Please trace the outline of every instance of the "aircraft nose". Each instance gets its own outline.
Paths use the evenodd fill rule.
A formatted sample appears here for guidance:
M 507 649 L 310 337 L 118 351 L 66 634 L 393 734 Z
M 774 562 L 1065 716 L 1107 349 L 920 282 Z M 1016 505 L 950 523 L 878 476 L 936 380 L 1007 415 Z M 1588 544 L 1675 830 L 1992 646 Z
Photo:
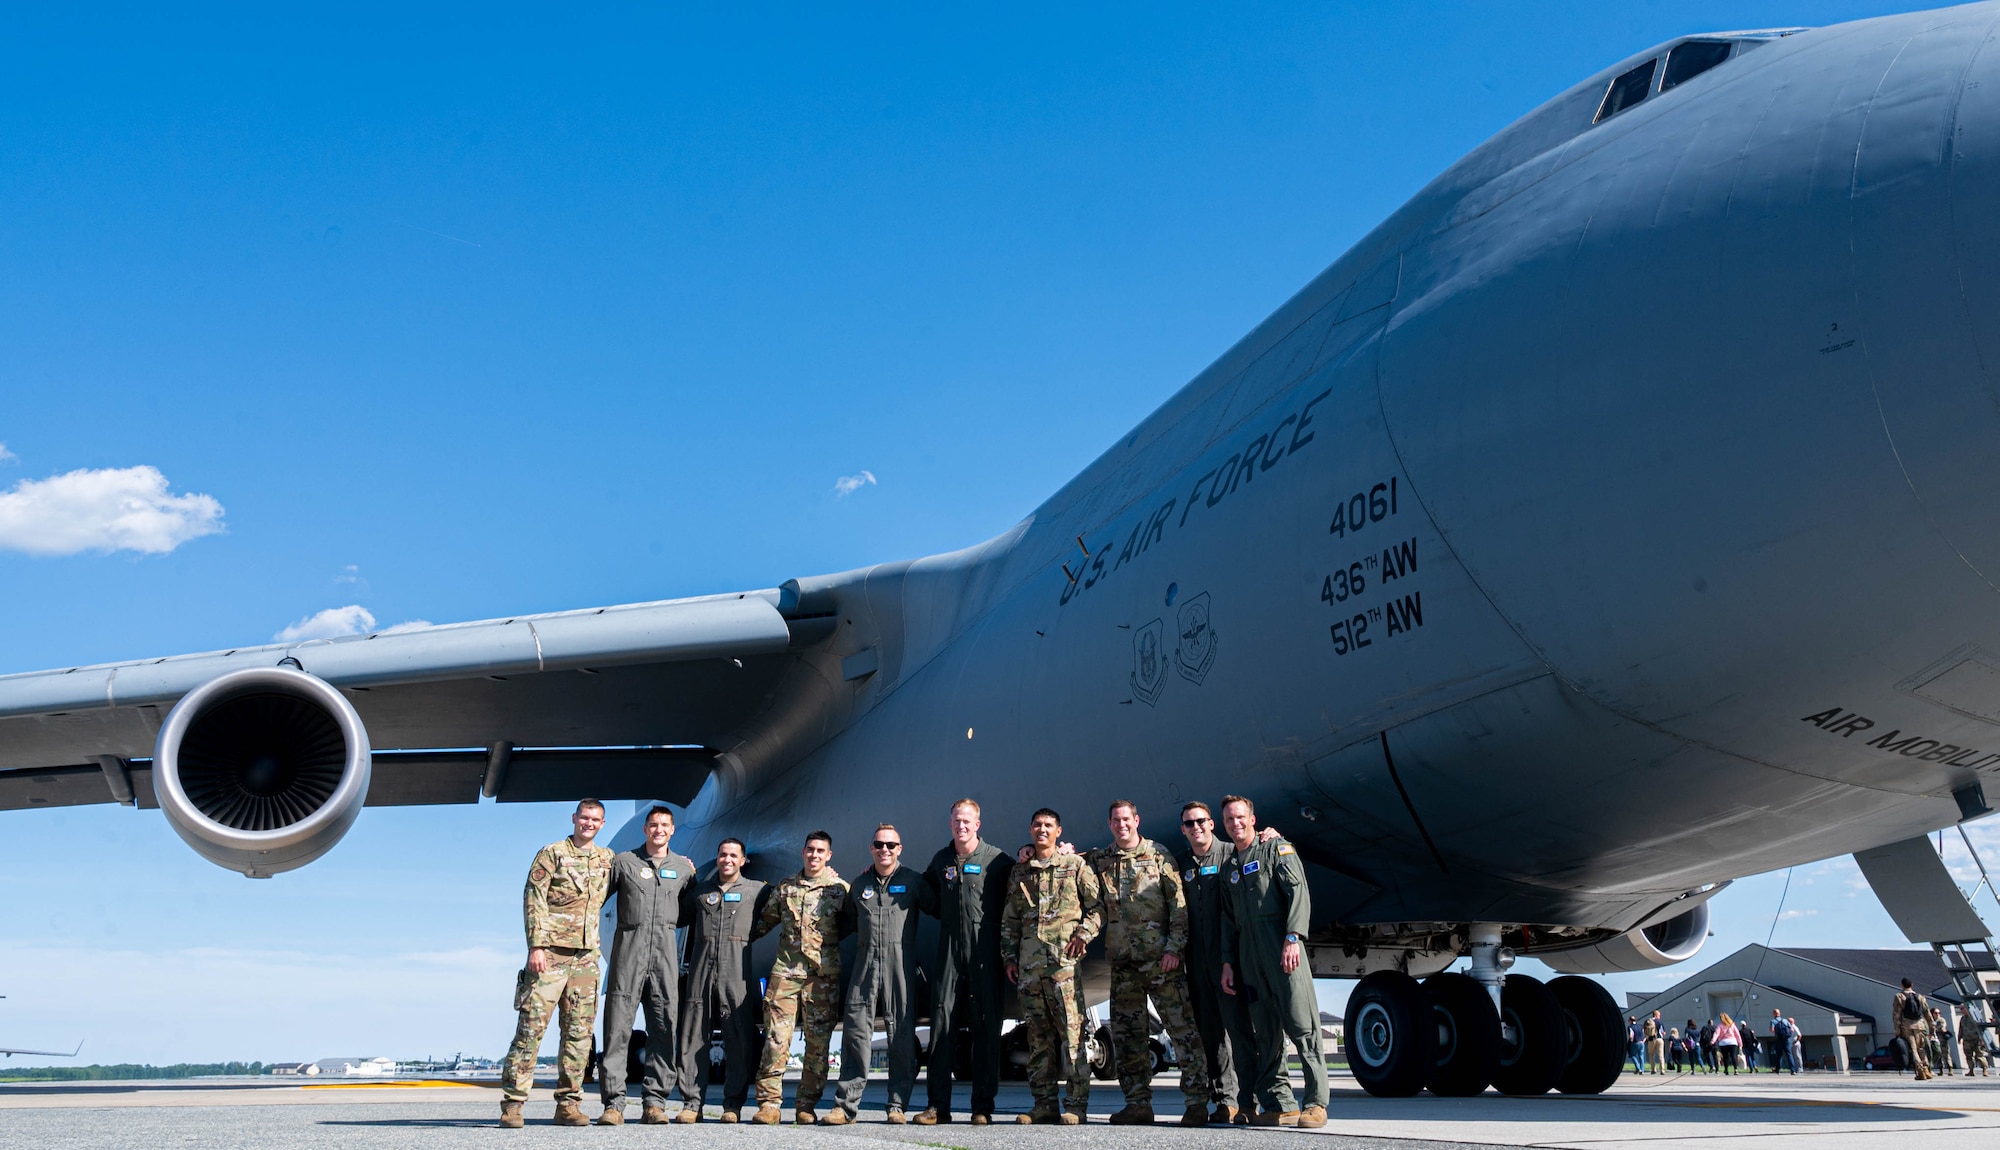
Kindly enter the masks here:
M 2000 589 L 2000 470 L 1991 463 L 2000 453 L 2000 52 L 1980 51 L 1995 21 L 1995 4 L 1945 13 L 1903 45 L 1868 103 L 1858 136 L 1851 198 L 1860 341 L 1890 446 L 1933 528 L 1990 584 Z

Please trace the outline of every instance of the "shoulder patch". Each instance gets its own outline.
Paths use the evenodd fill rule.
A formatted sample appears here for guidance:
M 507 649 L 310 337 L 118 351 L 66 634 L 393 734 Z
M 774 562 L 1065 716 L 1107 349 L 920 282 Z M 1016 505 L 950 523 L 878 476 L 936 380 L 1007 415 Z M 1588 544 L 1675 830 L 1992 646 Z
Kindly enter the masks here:
M 1293 846 L 1287 842 L 1280 842 L 1277 849 L 1278 854 L 1283 855 L 1296 854 Z

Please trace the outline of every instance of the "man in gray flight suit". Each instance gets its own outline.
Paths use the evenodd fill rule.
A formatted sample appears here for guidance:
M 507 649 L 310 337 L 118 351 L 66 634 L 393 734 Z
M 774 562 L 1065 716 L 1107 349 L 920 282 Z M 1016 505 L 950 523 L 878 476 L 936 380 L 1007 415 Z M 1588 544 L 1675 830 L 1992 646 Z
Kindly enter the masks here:
M 694 863 L 668 849 L 675 825 L 671 810 L 655 805 L 644 819 L 645 843 L 613 857 L 608 893 L 617 899 L 617 926 L 611 951 L 610 974 L 605 1000 L 603 1053 L 600 1086 L 605 1108 L 598 1125 L 621 1125 L 625 1119 L 623 1109 L 634 1006 L 643 1010 L 646 1032 L 646 1068 L 643 1085 L 643 1121 L 651 1125 L 667 1122 L 664 1104 L 678 1079 L 677 1004 L 680 967 L 677 932 L 682 891 L 693 881 Z
M 675 1117 L 677 1123 L 700 1122 L 706 1087 L 711 1073 L 711 1032 L 721 1030 L 725 1063 L 721 1122 L 738 1122 L 761 1051 L 759 1028 L 762 1006 L 760 984 L 751 972 L 751 933 L 770 898 L 768 884 L 741 876 L 746 857 L 742 840 L 727 837 L 718 844 L 714 877 L 690 886 L 682 896 L 681 920 L 688 930 L 680 1020 L 680 1084 L 683 1107 Z
M 1310 929 L 1310 900 L 1303 867 L 1294 847 L 1282 837 L 1259 842 L 1253 804 L 1246 797 L 1229 795 L 1222 802 L 1222 824 L 1234 848 L 1225 866 L 1222 990 L 1246 1001 L 1257 1050 L 1255 1087 L 1261 1109 L 1251 1125 L 1316 1128 L 1325 1126 L 1328 1083 L 1311 974 L 1304 962 L 1303 937 Z M 1298 1050 L 1307 1081 L 1303 1108 L 1298 1107 L 1286 1066 L 1286 1041 Z
M 952 1121 L 951 1097 L 958 1030 L 965 1030 L 970 1044 L 971 1120 L 976 1126 L 990 1123 L 999 1087 L 1004 984 L 1000 948 L 1000 924 L 1014 859 L 980 838 L 981 814 L 977 801 L 964 797 L 950 809 L 951 842 L 935 854 L 923 876 L 937 900 L 940 929 L 933 992 L 931 1053 L 927 1083 L 927 1109 L 913 1118 L 921 1126 Z
M 1184 805 L 1180 817 L 1186 847 L 1176 852 L 1187 904 L 1190 935 L 1183 965 L 1209 1067 L 1212 1098 L 1187 1100 L 1214 1103 L 1210 1124 L 1247 1123 L 1254 1112 L 1255 1042 L 1238 996 L 1221 993 L 1224 869 L 1234 851 L 1230 843 L 1216 835 L 1213 815 L 1207 804 L 1195 800 Z
M 915 949 L 919 912 L 937 914 L 937 900 L 919 872 L 900 864 L 902 842 L 896 827 L 879 823 L 871 841 L 872 867 L 854 878 L 841 911 L 841 934 L 855 934 L 855 958 L 842 1021 L 841 1072 L 834 1109 L 820 1122 L 837 1126 L 854 1120 L 866 1085 L 875 1021 L 880 1016 L 888 1036 L 888 1076 L 887 1121 L 901 1125 L 916 1076 L 916 989 L 920 975 Z

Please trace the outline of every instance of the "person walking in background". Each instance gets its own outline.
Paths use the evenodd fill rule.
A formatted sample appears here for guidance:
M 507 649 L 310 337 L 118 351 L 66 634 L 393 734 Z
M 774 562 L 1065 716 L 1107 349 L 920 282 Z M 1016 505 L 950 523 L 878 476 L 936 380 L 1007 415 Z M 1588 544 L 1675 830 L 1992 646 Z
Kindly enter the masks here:
M 1628 1016 L 1627 1036 L 1628 1058 L 1631 1063 L 1633 1073 L 1640 1074 L 1644 1072 L 1644 1041 L 1643 1032 L 1636 1015 Z
M 1737 1066 L 1737 1056 L 1742 1040 L 1739 1031 L 1728 1012 L 1724 1012 L 1716 1029 L 1714 1043 L 1717 1060 L 1725 1075 L 1733 1074 Z
M 1796 1018 L 1786 1018 L 1788 1054 L 1794 1073 L 1798 1073 L 1802 1068 L 1803 1059 L 1802 1050 L 1802 1036 Z
M 1961 1003 L 1958 1008 L 1958 1020 L 1959 1038 L 1968 1075 L 1990 1076 L 1990 1059 L 1985 1046 L 1984 1037 L 1985 1030 L 1972 1014 L 1969 1003 Z
M 1699 1038 L 1702 1062 L 1712 1074 L 1719 1069 L 1715 1049 L 1715 1040 L 1716 1024 L 1714 1019 L 1710 1019 L 1700 1029 Z
M 1902 978 L 1901 989 L 1892 999 L 1891 1017 L 1894 1023 L 1896 1039 L 1919 1081 L 1930 1080 L 1932 1076 L 1925 1047 L 1929 1007 L 1925 996 L 1915 991 L 1910 979 Z

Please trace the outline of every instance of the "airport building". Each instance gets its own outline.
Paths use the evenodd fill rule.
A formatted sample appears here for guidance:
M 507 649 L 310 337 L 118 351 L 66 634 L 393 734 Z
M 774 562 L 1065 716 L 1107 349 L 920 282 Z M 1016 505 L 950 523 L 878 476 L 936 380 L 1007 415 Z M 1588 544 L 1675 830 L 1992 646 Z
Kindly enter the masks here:
M 1956 1041 L 1956 1007 L 1959 1001 L 1942 961 L 1931 950 L 1791 948 L 1768 948 L 1754 943 L 1693 974 L 1661 993 L 1630 999 L 1627 1012 L 1642 1019 L 1657 1009 L 1667 1026 L 1684 1027 L 1691 1018 L 1697 1027 L 1726 1013 L 1739 1022 L 1751 1022 L 1762 1041 L 1763 1054 L 1771 1053 L 1770 1026 L 1773 1008 L 1798 1022 L 1802 1037 L 1802 1051 L 1807 1067 L 1844 1071 L 1861 1068 L 1863 1058 L 1894 1038 L 1891 1003 L 1905 976 L 1945 1014 L 1953 1028 L 1952 1064 L 1963 1065 Z M 1988 961 L 1980 977 L 1991 987 L 2000 987 L 2000 978 Z M 1760 1067 L 1773 1064 L 1760 1054 Z

